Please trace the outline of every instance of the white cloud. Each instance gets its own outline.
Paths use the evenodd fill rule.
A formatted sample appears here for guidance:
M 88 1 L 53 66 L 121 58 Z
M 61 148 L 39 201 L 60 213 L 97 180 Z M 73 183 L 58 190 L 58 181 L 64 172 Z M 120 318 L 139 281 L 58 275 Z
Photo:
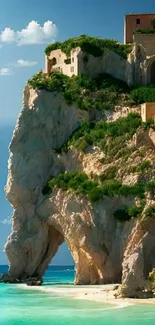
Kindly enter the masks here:
M 16 62 L 14 66 L 17 67 L 30 67 L 34 66 L 38 64 L 38 63 L 39 62 L 26 60 L 20 59 L 17 61 L 17 64 Z
M 0 68 L 0 76 L 7 76 L 12 75 L 12 70 L 8 68 Z
M 16 33 L 14 31 L 7 27 L 8 28 L 5 28 L 3 32 L 2 32 L 0 36 L 1 36 L 1 40 L 2 42 L 11 43 L 15 41 L 16 37 Z
M 7 217 L 7 218 L 1 221 L 0 222 L 2 224 L 11 224 L 11 222 L 10 217 Z
M 51 21 L 46 21 L 42 26 L 38 23 L 35 21 L 31 21 L 26 27 L 20 31 L 15 31 L 8 27 L 3 30 L 0 34 L 0 41 L 3 43 L 15 43 L 18 45 L 39 44 L 45 43 L 49 40 L 52 41 L 55 37 L 57 33 L 57 28 L 55 24 Z

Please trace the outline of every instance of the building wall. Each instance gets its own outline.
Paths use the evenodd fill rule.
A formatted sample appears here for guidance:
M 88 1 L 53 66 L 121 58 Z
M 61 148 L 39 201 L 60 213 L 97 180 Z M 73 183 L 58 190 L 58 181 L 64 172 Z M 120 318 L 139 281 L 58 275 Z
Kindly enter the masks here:
M 146 103 L 145 103 L 141 105 L 141 117 L 143 122 L 146 122 Z
M 68 65 L 66 62 L 67 58 L 68 59 L 65 53 L 63 53 L 60 49 L 52 51 L 49 56 L 46 56 L 45 59 L 45 72 L 48 73 L 52 72 L 53 70 L 57 70 L 69 76 L 70 77 L 73 75 L 77 75 L 78 73 L 78 54 L 80 50 L 81 49 L 77 48 L 71 51 L 70 59 L 70 63 Z M 56 64 L 52 65 L 52 60 L 55 59 L 56 59 Z
M 90 76 L 91 77 L 95 77 L 102 73 L 107 73 L 111 75 L 116 78 L 126 82 L 129 86 L 133 84 L 133 65 L 129 62 L 110 50 L 109 50 L 104 49 L 104 54 L 100 57 L 95 57 L 91 55 L 88 55 L 84 53 L 79 53 L 78 69 L 78 73 L 84 73 Z
M 146 122 L 149 118 L 152 118 L 154 121 L 155 117 L 155 102 L 150 103 L 152 102 L 148 103 L 145 103 L 141 105 L 141 113 L 142 121 Z
M 147 56 L 150 56 L 155 55 L 155 34 L 140 34 L 138 33 L 133 36 L 134 43 L 142 45 L 145 51 Z
M 155 19 L 155 13 L 153 14 L 130 14 L 125 16 L 124 33 L 124 42 L 125 44 L 134 42 L 133 41 L 133 33 L 135 29 L 152 29 L 151 21 L 154 17 Z

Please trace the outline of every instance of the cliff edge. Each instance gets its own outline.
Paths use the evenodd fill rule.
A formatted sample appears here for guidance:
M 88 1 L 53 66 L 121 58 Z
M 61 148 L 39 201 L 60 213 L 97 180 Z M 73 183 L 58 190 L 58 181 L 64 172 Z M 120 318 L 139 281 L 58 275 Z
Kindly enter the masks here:
M 112 122 L 102 121 L 103 115 L 97 110 L 82 110 L 74 103 L 67 105 L 61 93 L 32 88 L 28 83 L 24 89 L 22 110 L 18 119 L 9 148 L 10 154 L 8 165 L 8 177 L 6 187 L 6 195 L 14 210 L 12 221 L 12 232 L 6 243 L 5 250 L 9 263 L 9 273 L 1 278 L 6 282 L 29 281 L 31 277 L 37 279 L 40 285 L 45 271 L 59 247 L 65 240 L 74 259 L 76 271 L 75 284 L 122 283 L 119 294 L 131 297 L 137 296 L 144 291 L 148 282 L 148 276 L 155 266 L 155 240 L 154 197 L 154 131 L 150 126 L 146 129 L 142 126 L 138 115 L 127 114 L 117 121 L 123 121 L 127 127 L 121 132 L 122 122 Z M 107 125 L 115 126 L 114 137 Z M 67 149 L 63 150 L 63 146 L 67 143 Z M 86 126 L 83 131 L 83 120 Z M 132 133 L 128 128 L 132 125 Z M 140 165 L 145 160 L 144 166 Z

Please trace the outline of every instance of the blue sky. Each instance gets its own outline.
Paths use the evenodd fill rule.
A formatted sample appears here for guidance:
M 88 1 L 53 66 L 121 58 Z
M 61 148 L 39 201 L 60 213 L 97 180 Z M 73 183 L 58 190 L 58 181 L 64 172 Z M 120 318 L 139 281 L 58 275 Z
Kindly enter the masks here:
M 96 36 L 115 39 L 123 43 L 123 33 L 124 15 L 128 13 L 143 12 L 155 12 L 154 0 L 146 1 L 146 2 L 139 0 L 135 1 L 131 0 L 128 2 L 124 0 L 80 0 L 76 1 L 72 0 L 48 0 L 44 1 L 40 0 L 0 0 L 0 155 L 0 204 L 1 208 L 0 219 L 0 264 L 6 263 L 6 259 L 2 250 L 8 234 L 9 234 L 11 226 L 8 222 L 8 217 L 11 213 L 11 208 L 5 198 L 3 189 L 6 179 L 7 172 L 8 146 L 17 117 L 20 111 L 22 99 L 22 90 L 27 80 L 35 73 L 44 67 L 44 49 L 47 44 L 55 40 L 64 40 L 70 37 L 77 36 L 81 34 L 88 34 L 92 36 Z M 55 260 L 55 264 L 70 264 L 72 260 L 65 246 L 62 246 L 57 255 Z

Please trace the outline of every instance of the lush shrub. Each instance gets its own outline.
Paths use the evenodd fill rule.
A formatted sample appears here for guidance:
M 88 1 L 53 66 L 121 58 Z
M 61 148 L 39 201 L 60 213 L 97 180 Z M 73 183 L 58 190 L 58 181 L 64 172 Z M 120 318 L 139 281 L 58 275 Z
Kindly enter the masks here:
M 154 194 L 155 194 L 155 180 L 153 180 L 149 182 L 146 184 L 146 191 L 150 192 Z
M 130 92 L 130 96 L 133 101 L 137 104 L 141 104 L 147 102 L 154 102 L 155 100 L 155 86 L 153 85 L 149 86 L 142 86 L 138 88 L 134 89 Z
M 88 145 L 94 144 L 99 146 L 105 153 L 106 157 L 103 162 L 110 162 L 110 159 L 116 156 L 117 158 L 122 157 L 128 157 L 132 153 L 133 149 L 126 147 L 126 143 L 132 136 L 136 131 L 136 130 L 141 124 L 141 117 L 137 114 L 130 114 L 126 117 L 117 119 L 116 121 L 110 123 L 104 122 L 98 122 L 95 124 L 89 126 L 89 123 L 85 126 L 82 125 L 82 132 L 79 131 L 75 132 L 72 138 L 69 142 L 69 145 L 73 144 L 79 151 L 85 151 Z
M 149 160 L 145 160 L 143 161 L 139 164 L 139 165 L 131 167 L 129 170 L 129 172 L 135 173 L 136 172 L 142 172 L 142 173 L 147 169 L 149 168 L 151 163 L 150 162 Z
M 153 29 L 135 29 L 135 33 L 144 34 L 154 34 L 155 32 L 155 30 Z
M 155 219 L 155 204 L 154 204 L 150 206 L 145 210 L 145 215 L 148 217 Z
M 106 180 L 114 179 L 116 176 L 117 171 L 117 167 L 116 166 L 112 166 L 108 168 L 100 175 L 100 179 L 102 182 Z
M 138 218 L 141 214 L 143 210 L 143 206 L 138 207 L 138 206 L 135 205 L 127 209 L 128 213 L 128 215 L 132 218 Z
M 58 72 L 54 71 L 50 75 L 40 72 L 33 76 L 28 82 L 33 88 L 44 89 L 51 92 L 56 91 L 61 93 L 67 105 L 69 105 L 74 102 L 82 110 L 95 109 L 103 111 L 108 110 L 113 110 L 114 106 L 119 99 L 119 95 L 121 91 L 129 92 L 128 86 L 123 82 L 112 77 L 107 74 L 100 74 L 97 78 L 93 79 L 83 74 L 76 76 L 69 77 Z
M 113 51 L 122 57 L 126 59 L 128 54 L 131 52 L 131 45 L 126 45 L 120 44 L 116 41 L 111 39 L 104 39 L 95 37 L 91 37 L 87 35 L 82 35 L 79 37 L 71 38 L 63 42 L 56 42 L 48 45 L 45 49 L 46 56 L 47 55 L 49 55 L 51 51 L 58 49 L 61 49 L 69 58 L 72 49 L 77 48 L 75 47 L 80 47 L 82 51 L 88 54 L 90 54 L 96 57 L 103 55 L 104 51 L 105 47 L 106 48 Z M 86 56 L 85 56 L 83 61 L 87 62 Z

